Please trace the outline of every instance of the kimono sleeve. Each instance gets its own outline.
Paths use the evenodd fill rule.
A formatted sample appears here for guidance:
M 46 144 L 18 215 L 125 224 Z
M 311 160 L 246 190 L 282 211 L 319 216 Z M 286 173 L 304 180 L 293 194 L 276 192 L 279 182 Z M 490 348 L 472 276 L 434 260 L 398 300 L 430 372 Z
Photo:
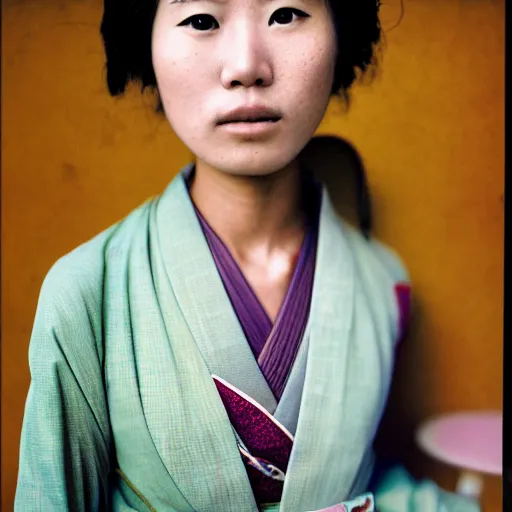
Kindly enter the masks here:
M 26 403 L 21 438 L 19 468 L 15 505 L 15 512 L 36 511 L 95 511 L 107 509 L 110 434 L 102 370 L 103 351 L 101 345 L 100 294 L 91 293 L 97 284 L 81 270 L 69 269 L 69 265 L 57 265 L 49 273 L 42 287 L 30 342 L 29 355 L 31 382 Z

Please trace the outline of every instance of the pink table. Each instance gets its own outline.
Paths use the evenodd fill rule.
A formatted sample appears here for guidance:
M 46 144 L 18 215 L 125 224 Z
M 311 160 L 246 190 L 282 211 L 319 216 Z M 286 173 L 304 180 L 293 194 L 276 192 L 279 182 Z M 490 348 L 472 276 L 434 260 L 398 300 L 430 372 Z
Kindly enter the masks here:
M 461 476 L 457 485 L 457 492 L 478 498 L 483 488 L 482 474 L 502 475 L 502 411 L 476 411 L 447 414 L 431 419 L 421 425 L 417 433 L 417 443 L 427 454 L 443 462 L 461 469 Z

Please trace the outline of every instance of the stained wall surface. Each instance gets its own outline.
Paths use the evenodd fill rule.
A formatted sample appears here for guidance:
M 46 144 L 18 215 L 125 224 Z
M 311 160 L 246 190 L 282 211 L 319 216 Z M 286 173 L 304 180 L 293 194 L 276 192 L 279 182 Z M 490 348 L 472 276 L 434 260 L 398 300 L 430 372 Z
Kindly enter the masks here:
M 400 25 L 387 34 L 380 73 L 371 85 L 356 88 L 348 115 L 334 101 L 318 132 L 341 135 L 353 143 L 364 159 L 374 200 L 377 236 L 396 248 L 408 265 L 414 288 L 413 324 L 397 364 L 395 384 L 383 426 L 384 446 L 403 457 L 415 475 L 431 477 L 448 488 L 454 485 L 455 472 L 431 461 L 413 448 L 413 429 L 423 420 L 436 413 L 472 409 L 502 409 L 502 384 L 504 127 L 504 0 L 405 0 L 405 15 Z M 2 427 L 2 510 L 12 510 L 17 471 L 20 432 L 29 378 L 27 351 L 38 294 L 43 278 L 56 259 L 121 218 L 148 197 L 159 193 L 191 156 L 164 120 L 153 113 L 150 100 L 131 90 L 123 100 L 108 97 L 104 83 L 104 59 L 98 30 L 102 5 L 101 0 L 4 0 L 2 8 Z M 484 492 L 485 511 L 501 511 L 500 483 L 491 477 Z M 391 0 L 382 8 L 383 26 L 389 28 L 399 14 L 399 3 Z

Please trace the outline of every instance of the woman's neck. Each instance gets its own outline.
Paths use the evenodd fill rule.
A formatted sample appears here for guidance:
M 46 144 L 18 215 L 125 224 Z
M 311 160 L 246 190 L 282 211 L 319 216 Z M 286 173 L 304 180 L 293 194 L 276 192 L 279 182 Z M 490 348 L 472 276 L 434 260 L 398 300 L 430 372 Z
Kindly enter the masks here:
M 259 258 L 270 258 L 272 254 L 295 252 L 303 239 L 305 227 L 305 217 L 302 210 L 301 191 L 301 178 L 298 164 L 295 160 L 285 168 L 271 175 L 258 177 L 236 176 L 223 173 L 198 160 L 190 190 L 191 196 L 196 206 L 212 228 L 239 260 L 251 260 L 257 254 Z

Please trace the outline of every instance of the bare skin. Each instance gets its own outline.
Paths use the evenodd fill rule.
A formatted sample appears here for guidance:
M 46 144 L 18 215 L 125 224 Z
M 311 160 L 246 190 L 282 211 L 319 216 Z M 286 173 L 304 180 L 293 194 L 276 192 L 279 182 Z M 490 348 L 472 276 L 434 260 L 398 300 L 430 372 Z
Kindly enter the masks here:
M 300 181 L 298 165 L 295 161 L 280 171 L 266 176 L 255 176 L 232 175 L 218 171 L 201 161 L 197 161 L 194 181 L 191 186 L 191 195 L 197 207 L 228 248 L 272 321 L 275 321 L 289 286 L 304 237 L 305 219 L 300 207 Z
M 152 33 L 152 59 L 160 97 L 167 117 L 175 132 L 197 158 L 196 179 L 191 190 L 192 198 L 206 219 L 228 247 L 271 319 L 275 320 L 287 291 L 304 236 L 304 221 L 300 206 L 300 177 L 296 159 L 321 122 L 331 95 L 337 50 L 335 28 L 327 2 L 311 0 L 171 0 L 159 2 Z

